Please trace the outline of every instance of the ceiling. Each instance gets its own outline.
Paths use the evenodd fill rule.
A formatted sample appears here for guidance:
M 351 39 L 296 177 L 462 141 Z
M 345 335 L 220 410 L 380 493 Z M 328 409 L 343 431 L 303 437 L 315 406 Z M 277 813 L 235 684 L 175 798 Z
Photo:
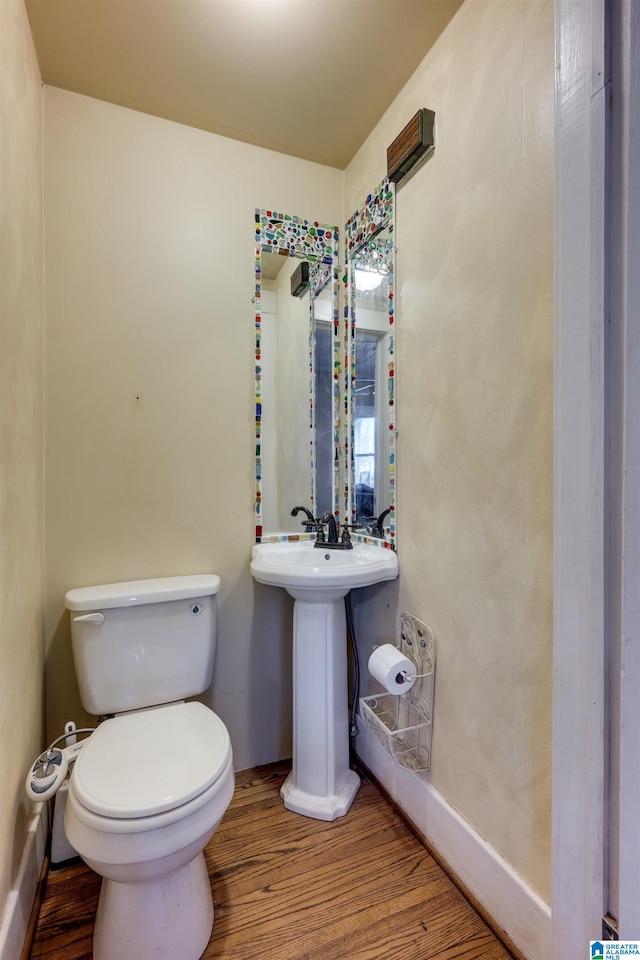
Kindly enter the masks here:
M 464 0 L 25 0 L 41 73 L 45 83 L 297 157 L 344 169 Z

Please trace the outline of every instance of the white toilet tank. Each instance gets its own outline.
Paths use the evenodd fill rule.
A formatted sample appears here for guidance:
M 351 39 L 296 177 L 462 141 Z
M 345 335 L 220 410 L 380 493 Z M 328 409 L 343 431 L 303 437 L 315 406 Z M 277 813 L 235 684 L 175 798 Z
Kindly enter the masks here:
M 217 595 L 221 581 L 217 575 L 196 575 L 133 581 L 73 589 L 65 595 L 65 605 L 70 612 L 73 656 L 82 703 L 85 709 L 95 715 L 121 712 L 166 703 L 202 693 L 209 686 L 212 675 L 217 634 Z

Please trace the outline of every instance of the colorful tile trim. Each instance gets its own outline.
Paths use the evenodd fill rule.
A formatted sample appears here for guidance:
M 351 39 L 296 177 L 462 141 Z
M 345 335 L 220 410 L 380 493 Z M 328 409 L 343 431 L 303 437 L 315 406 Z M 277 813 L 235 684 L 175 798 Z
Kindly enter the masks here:
M 316 533 L 304 533 L 296 534 L 283 533 L 279 534 L 271 534 L 261 535 L 259 540 L 255 542 L 269 543 L 292 542 L 307 541 L 316 539 Z
M 347 222 L 345 226 L 345 238 L 346 258 L 344 262 L 348 263 L 351 256 L 361 248 L 366 241 L 372 238 L 386 226 L 393 227 L 394 186 L 386 177 L 373 192 L 368 195 L 362 207 L 357 210 Z
M 315 222 L 308 221 L 298 217 L 265 210 L 256 210 L 256 232 L 260 234 L 261 247 L 278 251 L 287 250 L 290 256 L 297 256 L 310 262 L 319 261 L 329 264 L 333 264 L 333 252 L 337 248 L 338 232 L 337 228 Z

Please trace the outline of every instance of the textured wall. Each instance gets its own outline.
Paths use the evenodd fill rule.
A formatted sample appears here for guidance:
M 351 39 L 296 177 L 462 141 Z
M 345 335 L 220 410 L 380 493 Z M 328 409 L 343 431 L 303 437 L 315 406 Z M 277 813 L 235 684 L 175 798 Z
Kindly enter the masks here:
M 346 171 L 347 209 L 354 210 L 385 173 L 386 147 L 421 106 L 436 110 L 437 144 L 434 156 L 401 184 L 396 199 L 397 301 L 399 582 L 371 592 L 367 605 L 357 596 L 360 639 L 365 656 L 373 644 L 394 637 L 400 611 L 409 610 L 432 625 L 439 645 L 431 781 L 444 797 L 547 901 L 550 896 L 553 368 L 552 363 L 554 10 L 548 0 L 467 0 Z
M 27 768 L 41 748 L 43 677 L 43 417 L 42 412 L 43 322 L 42 189 L 41 162 L 42 90 L 23 0 L 0 0 L 0 315 L 0 751 L 3 773 L 0 794 L 0 917 L 14 881 L 24 845 L 27 820 L 31 812 L 23 788 Z
M 219 637 L 213 689 L 207 697 L 230 730 L 237 766 L 244 767 L 276 759 L 290 752 L 291 672 L 290 602 L 283 592 L 254 585 L 248 570 L 254 531 L 254 388 L 254 209 L 263 207 L 331 223 L 341 222 L 342 173 L 50 87 L 45 90 L 45 191 L 47 266 L 47 564 L 48 720 L 52 734 L 70 717 L 83 720 L 74 678 L 63 593 L 71 587 L 131 578 L 211 571 L 221 575 Z

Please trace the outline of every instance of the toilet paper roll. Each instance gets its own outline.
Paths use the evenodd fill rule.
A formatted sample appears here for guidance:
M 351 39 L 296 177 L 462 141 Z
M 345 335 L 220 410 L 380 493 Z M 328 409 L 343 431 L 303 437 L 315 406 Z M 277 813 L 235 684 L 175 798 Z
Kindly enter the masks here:
M 384 644 L 374 650 L 368 661 L 368 669 L 371 675 L 392 694 L 400 694 L 409 690 L 415 681 L 416 666 L 395 647 L 390 644 Z

